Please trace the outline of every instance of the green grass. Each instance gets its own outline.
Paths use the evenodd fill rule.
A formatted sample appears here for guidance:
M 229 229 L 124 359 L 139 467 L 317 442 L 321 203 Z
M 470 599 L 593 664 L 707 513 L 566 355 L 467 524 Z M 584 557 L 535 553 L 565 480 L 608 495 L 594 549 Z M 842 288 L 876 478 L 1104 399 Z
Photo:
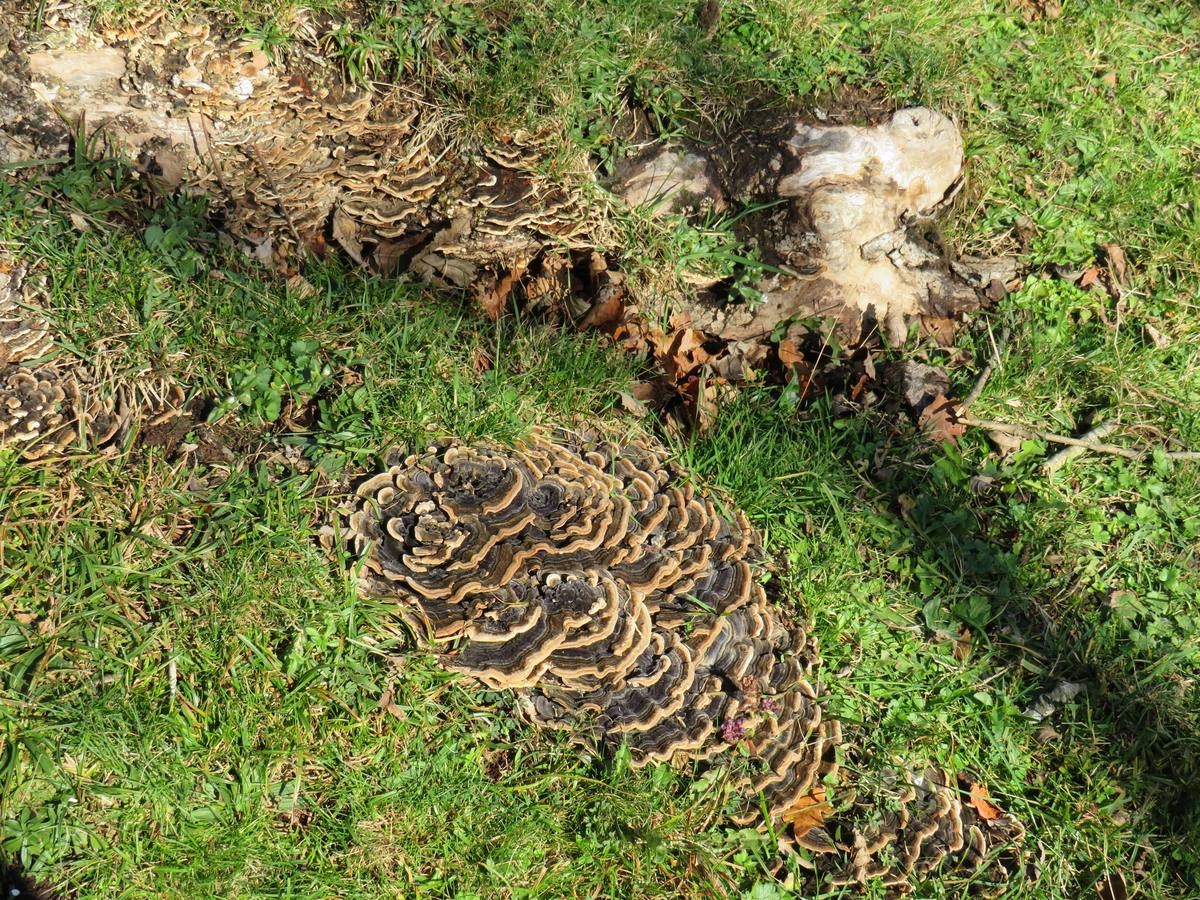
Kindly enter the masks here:
M 240 430 L 268 435 L 229 465 L 188 472 L 151 451 L 49 463 L 0 462 L 0 847 L 80 897 L 601 896 L 783 895 L 766 874 L 764 839 L 723 824 L 721 783 L 582 757 L 559 738 L 516 726 L 508 699 L 449 676 L 385 627 L 386 610 L 355 598 L 346 560 L 329 560 L 313 539 L 340 475 L 371 466 L 383 448 L 438 433 L 511 441 L 534 423 L 586 421 L 619 433 L 640 426 L 617 416 L 618 392 L 638 374 L 595 336 L 551 332 L 536 322 L 474 320 L 465 304 L 326 264 L 304 272 L 317 294 L 305 300 L 222 248 L 195 202 L 147 198 L 115 168 L 84 161 L 40 180 L 0 182 L 0 238 L 52 277 L 52 315 L 68 346 L 130 371 L 156 367 L 227 403 Z M 830 706 L 854 737 L 849 769 L 931 760 L 973 771 L 1025 823 L 1046 857 L 1041 879 L 1014 896 L 1077 898 L 1117 871 L 1145 897 L 1190 898 L 1200 891 L 1200 465 L 1086 455 L 1047 479 L 1039 441 L 1002 460 L 975 430 L 957 448 L 935 447 L 886 418 L 835 419 L 820 403 L 798 415 L 763 388 L 729 400 L 712 431 L 676 451 L 700 477 L 725 489 L 768 534 L 779 601 L 808 611 L 823 648 Z M 1200 19 L 1185 7 L 1096 1 L 1067 4 L 1061 19 L 1027 23 L 1016 8 L 996 3 L 723 3 L 722 28 L 706 37 L 687 2 L 405 4 L 395 19 L 360 10 L 341 42 L 367 76 L 427 78 L 471 137 L 525 123 L 555 134 L 562 172 L 623 153 L 618 120 L 632 102 L 667 132 L 719 136 L 757 104 L 828 104 L 830 91 L 872 92 L 888 103 L 928 102 L 958 114 L 968 140 L 970 182 L 948 224 L 960 248 L 1015 250 L 1020 216 L 1036 226 L 1021 256 L 1032 264 L 1088 265 L 1105 239 L 1126 247 L 1134 280 L 1121 301 L 1037 277 L 961 336 L 961 349 L 988 358 L 987 328 L 1011 337 L 973 414 L 1068 433 L 1089 419 L 1116 418 L 1126 443 L 1200 448 L 1198 141 L 1200 137 Z M 287 9 L 196 2 L 287 54 Z M 1063 678 L 1088 685 L 1043 728 L 1020 712 Z M 317 411 L 308 433 L 287 435 L 275 425 L 290 401 Z M 306 473 L 280 462 L 292 443 L 315 465 Z M 686 234 L 654 253 L 670 261 L 692 247 Z M 918 896 L 956 896 L 960 886 L 929 884 Z M 85 212 L 92 227 L 80 234 L 66 212 Z M 978 369 L 955 373 L 962 397 Z

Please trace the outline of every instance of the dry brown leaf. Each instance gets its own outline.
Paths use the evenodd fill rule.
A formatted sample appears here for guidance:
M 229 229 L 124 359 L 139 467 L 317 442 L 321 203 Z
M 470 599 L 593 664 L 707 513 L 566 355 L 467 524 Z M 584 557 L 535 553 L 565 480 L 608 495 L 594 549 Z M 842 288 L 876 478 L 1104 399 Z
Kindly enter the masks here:
M 653 403 L 658 402 L 670 393 L 670 389 L 660 380 L 639 382 L 631 386 L 629 393 L 638 400 L 644 403 L 649 402 Z
M 1039 742 L 1044 744 L 1049 743 L 1062 737 L 1053 727 L 1049 722 L 1043 724 L 1035 736 Z
M 806 359 L 804 355 L 793 341 L 789 339 L 784 339 L 779 342 L 778 347 L 778 353 L 780 361 L 784 366 L 789 367 L 806 363 Z
M 1164 349 L 1170 346 L 1170 340 L 1164 335 L 1153 325 L 1149 323 L 1145 323 L 1144 328 L 1147 336 L 1157 349 Z
M 931 316 L 921 316 L 920 322 L 922 335 L 933 339 L 937 346 L 945 348 L 953 346 L 955 337 L 955 322 L 952 318 Z
M 643 402 L 627 392 L 619 392 L 618 396 L 621 402 L 622 407 L 627 411 L 639 417 L 645 417 L 649 411 L 647 407 Z
M 927 431 L 930 437 L 937 442 L 949 441 L 953 444 L 966 430 L 966 425 L 958 419 L 960 405 L 957 400 L 948 399 L 939 392 L 934 400 L 921 412 L 918 421 L 918 426 Z
M 1122 248 L 1114 242 L 1105 242 L 1100 244 L 1100 248 L 1104 255 L 1109 272 L 1118 284 L 1123 285 L 1128 284 L 1128 264 L 1126 256 Z
M 477 289 L 476 296 L 481 308 L 491 320 L 496 321 L 508 305 L 514 284 L 523 272 L 523 267 L 516 267 L 500 278 L 492 288 Z
M 589 275 L 594 284 L 602 275 L 608 271 L 608 264 L 604 256 L 594 250 L 589 257 Z
M 423 233 L 398 240 L 380 240 L 371 255 L 372 268 L 379 273 L 385 275 L 394 275 L 408 255 L 419 243 Z
M 1061 16 L 1062 8 L 1058 0 L 1019 0 L 1019 4 L 1027 21 L 1035 21 L 1040 19 L 1053 20 Z
M 701 349 L 704 342 L 704 333 L 698 330 L 689 328 L 682 328 L 676 332 L 671 344 L 672 354 L 681 357 L 689 357 Z
M 491 370 L 494 364 L 494 360 L 491 354 L 481 348 L 476 348 L 473 354 L 472 360 L 473 370 L 478 374 Z
M 665 334 L 661 328 L 655 327 L 643 328 L 641 338 L 650 347 L 654 355 L 660 358 L 665 355 L 669 342 Z
M 394 693 L 390 685 L 380 698 L 377 705 L 379 709 L 386 712 L 401 721 L 407 720 L 407 713 L 394 702 Z
M 964 625 L 961 628 L 957 637 L 954 642 L 953 654 L 956 659 L 960 661 L 964 661 L 968 659 L 973 649 L 973 635 L 970 629 Z
M 747 370 L 743 354 L 727 347 L 727 352 L 714 361 L 712 367 L 713 372 L 721 379 L 730 383 L 744 382 L 753 376 L 753 372 Z
M 298 274 L 294 274 L 287 278 L 286 285 L 288 290 L 302 299 L 310 299 L 318 294 L 317 289 L 308 281 L 302 276 Z
M 1088 288 L 1097 281 L 1100 273 L 1099 267 L 1095 266 L 1091 266 L 1086 269 L 1079 280 L 1078 285 L 1081 288 Z
M 361 266 L 365 264 L 362 252 L 362 245 L 359 235 L 359 228 L 357 222 L 342 210 L 340 206 L 334 209 L 332 220 L 332 236 L 338 244 L 355 263 Z
M 598 298 L 581 321 L 579 325 L 579 330 L 612 326 L 620 322 L 624 313 L 624 291 L 618 286 L 604 289 Z
M 662 363 L 668 374 L 677 381 L 682 381 L 697 369 L 713 357 L 702 348 L 706 338 L 705 334 L 697 329 L 681 328 L 673 334 L 666 352 L 663 356 Z
M 1023 443 L 1023 439 L 1006 431 L 996 430 L 990 430 L 987 434 L 989 439 L 996 447 L 1001 456 L 1006 457 L 1020 449 Z
M 969 787 L 969 804 L 984 821 L 991 821 L 1000 818 L 1002 814 L 1001 810 L 990 802 L 988 789 L 985 784 L 972 782 Z
M 554 306 L 564 301 L 570 293 L 570 282 L 571 262 L 566 256 L 556 253 L 551 253 L 543 256 L 538 267 L 523 283 L 524 296 L 529 303 L 535 306 L 539 305 Z
M 781 814 L 784 822 L 792 826 L 796 834 L 802 834 L 812 828 L 821 827 L 832 811 L 832 807 L 827 801 L 826 789 L 822 786 L 818 786 L 812 793 L 801 797 Z

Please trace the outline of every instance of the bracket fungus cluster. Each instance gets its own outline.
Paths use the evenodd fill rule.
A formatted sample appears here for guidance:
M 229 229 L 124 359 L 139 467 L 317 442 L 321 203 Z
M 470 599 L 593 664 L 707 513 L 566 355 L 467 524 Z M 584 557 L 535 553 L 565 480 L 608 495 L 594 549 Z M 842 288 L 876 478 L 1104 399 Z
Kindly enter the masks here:
M 15 447 L 25 458 L 36 459 L 74 448 L 98 449 L 120 442 L 137 423 L 155 423 L 180 413 L 184 395 L 178 386 L 153 376 L 113 383 L 96 369 L 75 358 L 61 359 L 53 357 L 54 339 L 50 326 L 39 311 L 39 296 L 45 287 L 14 262 L 0 256 L 0 448 Z
M 142 21 L 121 30 L 94 32 L 77 0 L 54 0 L 39 7 L 40 32 L 30 32 L 23 17 L 0 12 L 0 162 L 44 159 L 64 155 L 70 136 L 62 120 L 102 133 L 109 146 L 166 187 L 206 194 L 219 206 L 225 229 L 269 258 L 279 245 L 301 245 L 320 253 L 337 246 L 357 263 L 386 274 L 408 270 L 432 284 L 473 291 L 486 311 L 495 314 L 516 286 L 533 307 L 545 306 L 587 325 L 588 312 L 604 308 L 611 273 L 592 283 L 580 268 L 594 251 L 618 243 L 599 183 L 583 161 L 571 179 L 547 178 L 545 135 L 516 132 L 473 143 L 455 137 L 454 125 L 420 87 L 348 86 L 330 60 L 339 37 L 337 21 L 300 9 L 289 23 L 291 57 L 273 61 L 255 43 L 221 32 L 200 18 L 180 24 L 151 4 L 125 15 Z M 987 261 L 956 260 L 953 267 L 919 227 L 961 184 L 964 145 L 955 123 L 933 110 L 913 107 L 870 126 L 835 125 L 789 117 L 760 122 L 702 148 L 657 147 L 643 159 L 624 161 L 611 189 L 629 205 L 694 217 L 742 204 L 748 211 L 736 217 L 738 234 L 762 259 L 765 274 L 751 286 L 762 302 L 744 302 L 742 289 L 731 295 L 718 276 L 680 273 L 699 295 L 685 307 L 693 327 L 731 342 L 763 343 L 768 335 L 810 329 L 813 321 L 834 321 L 843 340 L 854 344 L 878 331 L 900 344 L 915 317 L 954 318 L 979 306 L 979 294 L 1001 270 Z M 655 290 L 636 299 L 648 308 L 663 301 Z
M 523 714 L 540 726 L 566 729 L 588 747 L 627 745 L 635 764 L 717 758 L 741 743 L 755 765 L 741 779 L 739 822 L 755 822 L 765 808 L 774 819 L 795 825 L 789 839 L 829 882 L 851 884 L 879 878 L 898 886 L 943 864 L 972 871 L 994 861 L 1002 847 L 1015 858 L 1022 829 L 1009 815 L 978 816 L 953 775 L 935 770 L 892 777 L 879 815 L 865 821 L 841 817 L 811 823 L 795 815 L 836 773 L 841 726 L 826 717 L 812 677 L 819 656 L 813 637 L 770 603 L 759 570 L 763 554 L 759 536 L 741 511 L 726 512 L 717 500 L 697 490 L 661 449 L 636 439 L 621 446 L 587 433 L 535 434 L 515 450 L 438 441 L 425 452 L 391 458 L 385 470 L 363 481 L 343 511 L 343 535 L 364 560 L 359 589 L 367 596 L 395 600 L 397 614 L 440 647 L 445 667 L 469 674 L 490 687 L 516 691 Z
M 269 255 L 274 246 L 299 244 L 321 253 L 333 243 L 358 263 L 386 273 L 409 269 L 433 283 L 471 289 L 529 264 L 552 245 L 561 251 L 593 247 L 579 189 L 567 189 L 537 174 L 541 153 L 538 136 L 513 133 L 486 150 L 466 151 L 451 140 L 442 114 L 415 89 L 362 89 L 345 85 L 326 63 L 338 24 L 301 10 L 294 16 L 292 41 L 306 59 L 288 67 L 273 61 L 254 43 L 220 33 L 205 22 L 174 23 L 160 6 L 144 6 L 138 26 L 100 34 L 81 24 L 72 0 L 55 0 L 38 13 L 44 30 L 30 34 L 15 16 L 7 29 L 21 38 L 0 49 L 0 162 L 60 156 L 69 140 L 61 118 L 100 130 L 112 148 L 169 189 L 179 188 L 214 198 L 227 231 Z

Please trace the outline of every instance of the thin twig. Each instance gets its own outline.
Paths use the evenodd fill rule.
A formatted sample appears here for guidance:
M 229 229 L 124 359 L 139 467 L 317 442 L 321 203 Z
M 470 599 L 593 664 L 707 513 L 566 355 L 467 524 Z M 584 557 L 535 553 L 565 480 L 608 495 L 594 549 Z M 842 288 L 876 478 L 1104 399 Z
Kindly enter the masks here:
M 1043 464 L 1042 468 L 1045 474 L 1049 475 L 1055 472 L 1069 461 L 1086 452 L 1086 448 L 1078 445 L 1071 445 L 1065 447 L 1048 458 Z M 1105 420 L 1081 436 L 1080 440 L 1098 441 L 1106 436 L 1116 428 L 1117 423 L 1112 420 Z
M 1009 329 L 1005 328 L 1001 335 L 999 342 L 992 340 L 992 355 L 988 363 L 981 373 L 974 386 L 960 407 L 960 411 L 964 412 L 977 400 L 994 370 L 1000 368 L 1002 364 L 1001 357 L 1001 348 L 1006 345 L 1009 335 Z M 988 337 L 991 338 L 990 328 Z
M 1076 438 L 1058 435 L 1015 424 L 990 420 L 980 420 L 969 417 L 958 420 L 969 426 L 1011 434 L 1028 439 L 1040 439 L 1048 442 L 1083 448 L 1095 452 L 1116 455 L 1131 459 L 1139 459 L 1151 450 L 1150 448 L 1138 450 L 1102 443 L 1084 438 Z M 1173 460 L 1200 460 L 1200 451 L 1162 451 L 1166 457 Z
M 58 165 L 62 165 L 70 162 L 69 157 L 54 157 L 56 158 L 37 159 L 0 163 L 0 171 L 8 171 Z

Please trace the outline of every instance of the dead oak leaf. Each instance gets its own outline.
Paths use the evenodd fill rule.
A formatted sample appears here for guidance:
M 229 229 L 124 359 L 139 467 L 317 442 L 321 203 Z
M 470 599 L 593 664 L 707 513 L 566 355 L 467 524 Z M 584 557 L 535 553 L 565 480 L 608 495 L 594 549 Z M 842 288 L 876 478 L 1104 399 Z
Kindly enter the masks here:
M 602 329 L 619 324 L 624 314 L 623 290 L 618 286 L 612 286 L 604 289 L 579 324 L 578 330 L 584 330 L 592 328 Z
M 984 821 L 992 821 L 999 818 L 1003 815 L 1001 810 L 989 801 L 990 794 L 985 784 L 973 782 L 969 786 L 969 804 Z
M 641 401 L 628 392 L 619 392 L 618 395 L 622 408 L 628 412 L 638 417 L 645 417 L 649 412 L 648 407 Z
M 955 338 L 955 322 L 952 318 L 932 316 L 920 316 L 920 328 L 922 336 L 929 337 L 933 339 L 937 346 L 944 348 L 953 346 Z
M 705 351 L 703 346 L 706 340 L 705 332 L 690 328 L 681 328 L 672 336 L 663 360 L 664 369 L 677 381 L 681 381 L 711 359 L 712 355 Z
M 494 364 L 494 360 L 491 354 L 481 348 L 476 348 L 473 353 L 472 358 L 472 368 L 476 374 L 481 374 L 492 369 Z
M 778 342 L 777 350 L 780 361 L 785 367 L 806 364 L 806 359 L 793 340 L 785 339 Z
M 492 321 L 496 321 L 507 307 L 509 303 L 514 285 L 523 272 L 523 267 L 516 267 L 498 279 L 492 288 L 477 288 L 476 296 L 482 310 Z
M 1100 249 L 1104 255 L 1109 272 L 1118 284 L 1125 286 L 1128 282 L 1128 262 L 1123 248 L 1115 242 L 1105 242 L 1100 244 Z
M 669 398 L 673 392 L 672 388 L 661 379 L 650 381 L 644 381 L 633 384 L 628 392 L 635 398 L 643 403 L 660 404 Z
M 785 823 L 790 824 L 797 835 L 801 835 L 813 828 L 820 828 L 832 811 L 832 806 L 828 803 L 826 791 L 823 786 L 818 786 L 810 794 L 803 796 L 798 799 L 782 813 L 782 819 Z
M 1041 19 L 1052 20 L 1059 18 L 1062 12 L 1062 8 L 1059 0 L 1019 0 L 1019 5 L 1027 21 L 1036 21 Z
M 286 279 L 286 287 L 289 292 L 301 299 L 310 299 L 316 296 L 319 292 L 310 282 L 297 272 Z
M 940 443 L 947 441 L 954 443 L 966 432 L 966 425 L 959 420 L 960 404 L 957 400 L 947 399 L 940 391 L 919 415 L 918 426 L 927 432 L 932 439 Z
M 339 206 L 334 210 L 331 229 L 333 238 L 352 260 L 360 266 L 365 265 L 358 223 Z

